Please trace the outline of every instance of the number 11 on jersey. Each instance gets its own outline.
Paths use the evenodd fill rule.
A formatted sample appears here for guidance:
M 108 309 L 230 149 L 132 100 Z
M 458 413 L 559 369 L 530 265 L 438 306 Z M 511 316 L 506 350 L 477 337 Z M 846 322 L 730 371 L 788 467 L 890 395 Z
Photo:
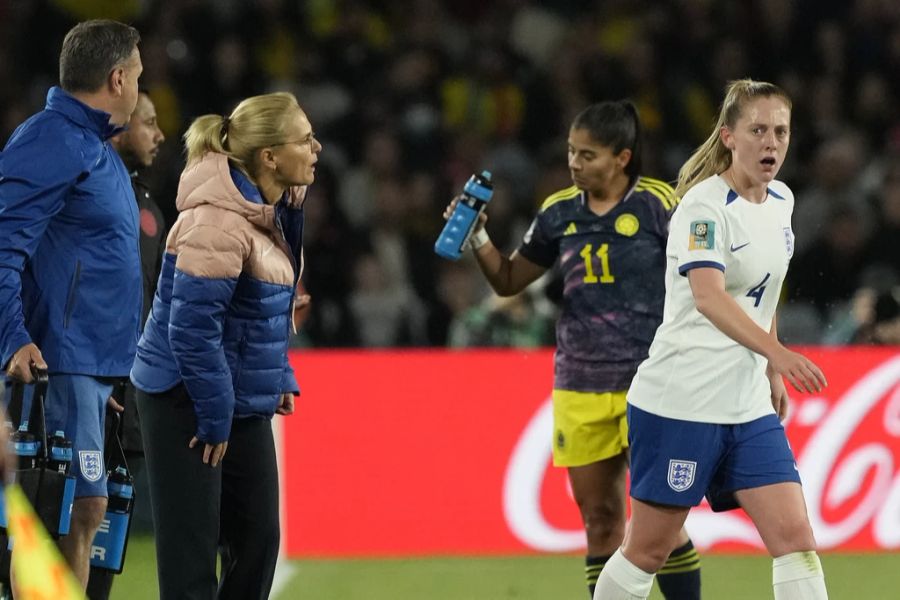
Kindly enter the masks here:
M 609 258 L 609 245 L 605 243 L 598 248 L 596 254 L 600 260 L 601 274 L 599 278 L 594 274 L 592 259 L 593 244 L 586 244 L 580 253 L 585 262 L 586 275 L 584 278 L 584 283 L 614 283 L 615 277 L 610 273 Z

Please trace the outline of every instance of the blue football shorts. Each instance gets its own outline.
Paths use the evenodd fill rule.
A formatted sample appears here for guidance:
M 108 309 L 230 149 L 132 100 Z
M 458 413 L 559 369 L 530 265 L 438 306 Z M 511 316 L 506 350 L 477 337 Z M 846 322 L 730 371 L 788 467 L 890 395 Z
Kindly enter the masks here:
M 730 510 L 739 507 L 733 492 L 783 482 L 800 482 L 800 476 L 782 424 L 774 413 L 742 424 L 717 424 L 687 421 L 662 417 L 642 410 L 629 404 L 627 408 L 631 454 L 631 496 L 642 501 L 666 505 L 690 507 L 698 505 L 705 495 L 714 511 Z
M 107 401 L 113 389 L 113 383 L 92 376 L 68 374 L 50 374 L 45 404 L 47 432 L 48 438 L 58 431 L 63 431 L 66 438 L 72 443 L 73 457 L 70 474 L 76 477 L 75 497 L 107 497 L 107 478 L 104 453 L 104 432 Z M 30 414 L 33 386 L 27 385 L 23 402 L 23 417 Z

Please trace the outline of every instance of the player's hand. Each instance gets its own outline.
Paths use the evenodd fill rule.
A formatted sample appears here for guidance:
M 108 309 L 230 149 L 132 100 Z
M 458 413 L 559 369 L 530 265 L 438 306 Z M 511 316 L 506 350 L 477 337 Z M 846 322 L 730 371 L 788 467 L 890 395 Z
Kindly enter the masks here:
M 769 357 L 769 367 L 774 373 L 783 375 L 798 392 L 816 393 L 820 392 L 828 385 L 824 375 L 818 366 L 801 354 L 791 351 L 781 345 L 778 350 Z
M 449 219 L 456 207 L 461 197 L 462 196 L 455 196 L 443 212 L 443 217 L 446 221 Z M 488 219 L 487 215 L 485 211 L 481 211 L 478 216 L 472 231 L 476 232 L 484 227 Z
M 11 358 L 7 370 L 7 374 L 10 378 L 27 383 L 33 382 L 32 366 L 41 369 L 46 370 L 47 366 L 38 347 L 33 343 L 29 343 L 18 349 Z
M 294 334 L 296 334 L 308 318 L 311 307 L 311 296 L 305 293 L 299 294 L 295 296 L 292 312 L 292 325 Z
M 291 392 L 284 392 L 281 396 L 278 406 L 275 411 L 278 414 L 287 416 L 293 414 L 294 410 L 294 394 Z
M 306 198 L 308 190 L 308 186 L 304 185 L 299 186 L 291 186 L 288 190 L 287 204 L 293 208 L 301 208 Z
M 768 376 L 770 384 L 772 405 L 780 421 L 784 421 L 787 416 L 789 408 L 789 398 L 783 378 L 780 374 L 772 372 L 768 372 Z
M 118 403 L 113 396 L 109 396 L 107 400 L 107 407 L 118 413 L 124 413 L 124 406 Z
M 204 464 L 208 464 L 212 467 L 216 467 L 226 454 L 228 442 L 224 441 L 217 444 L 205 444 L 202 460 Z M 189 448 L 193 448 L 200 442 L 194 435 L 189 444 Z

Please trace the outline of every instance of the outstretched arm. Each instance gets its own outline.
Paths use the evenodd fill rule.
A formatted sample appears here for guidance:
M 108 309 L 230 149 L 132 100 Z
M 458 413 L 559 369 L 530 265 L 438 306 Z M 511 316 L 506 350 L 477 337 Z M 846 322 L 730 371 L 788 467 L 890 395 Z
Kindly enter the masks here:
M 475 257 L 480 269 L 495 292 L 501 296 L 513 296 L 520 292 L 546 272 L 546 268 L 530 261 L 516 251 L 511 256 L 507 257 L 496 248 L 490 240 L 484 226 L 487 221 L 487 215 L 482 212 L 479 216 L 469 243 L 472 247 Z M 445 211 L 444 217 L 449 218 L 458 200 L 454 199 Z

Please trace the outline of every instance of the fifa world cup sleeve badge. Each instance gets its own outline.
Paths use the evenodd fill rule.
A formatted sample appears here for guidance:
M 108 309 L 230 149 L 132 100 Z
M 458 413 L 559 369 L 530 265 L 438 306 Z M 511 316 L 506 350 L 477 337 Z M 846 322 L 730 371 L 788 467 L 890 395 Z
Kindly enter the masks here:
M 688 250 L 713 250 L 715 247 L 715 223 L 711 221 L 695 221 L 690 223 L 690 229 Z

